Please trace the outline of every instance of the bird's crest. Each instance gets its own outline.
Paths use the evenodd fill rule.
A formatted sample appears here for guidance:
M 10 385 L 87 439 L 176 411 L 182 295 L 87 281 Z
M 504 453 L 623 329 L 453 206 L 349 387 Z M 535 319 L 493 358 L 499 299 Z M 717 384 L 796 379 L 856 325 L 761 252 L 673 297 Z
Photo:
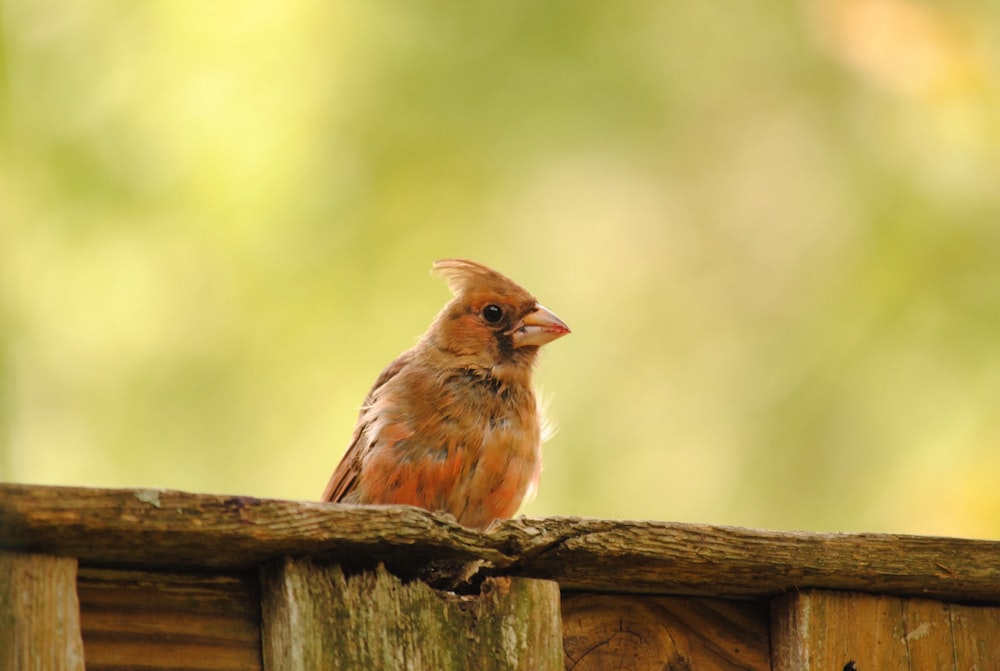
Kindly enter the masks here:
M 456 296 L 460 296 L 476 291 L 488 290 L 502 296 L 509 296 L 517 294 L 529 296 L 528 292 L 515 282 L 498 272 L 484 265 L 465 259 L 445 259 L 434 262 L 432 272 L 443 279 L 451 292 Z

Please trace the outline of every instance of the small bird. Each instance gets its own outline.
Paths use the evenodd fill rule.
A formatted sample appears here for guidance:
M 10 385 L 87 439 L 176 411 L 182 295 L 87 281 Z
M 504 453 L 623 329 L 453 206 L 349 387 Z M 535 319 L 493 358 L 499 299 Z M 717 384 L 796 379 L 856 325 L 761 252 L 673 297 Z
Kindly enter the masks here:
M 323 493 L 322 501 L 364 504 L 406 504 L 453 515 L 464 526 L 483 529 L 497 519 L 510 518 L 537 485 L 541 469 L 542 418 L 530 377 L 541 346 L 571 332 L 569 327 L 518 284 L 494 270 L 470 260 L 450 259 L 436 261 L 432 270 L 443 279 L 454 295 L 414 347 L 400 355 L 380 374 L 362 405 L 351 443 Z

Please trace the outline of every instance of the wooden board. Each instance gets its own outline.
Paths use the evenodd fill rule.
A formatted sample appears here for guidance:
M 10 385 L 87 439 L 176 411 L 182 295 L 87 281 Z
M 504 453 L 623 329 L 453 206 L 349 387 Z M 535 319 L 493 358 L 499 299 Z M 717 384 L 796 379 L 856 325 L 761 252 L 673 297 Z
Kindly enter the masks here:
M 562 668 L 562 641 L 558 585 L 545 581 L 503 578 L 487 580 L 480 595 L 462 596 L 436 591 L 421 582 L 404 583 L 381 568 L 346 577 L 338 565 L 325 566 L 308 560 L 287 559 L 262 571 L 265 669 L 280 671 L 311 671 L 315 669 L 371 670 L 432 669 L 442 671 L 493 670 L 554 671 Z
M 254 499 L 246 497 L 189 494 L 157 490 L 110 490 L 29 486 L 0 484 L 0 549 L 41 552 L 79 558 L 83 564 L 149 568 L 248 569 L 283 556 L 308 556 L 340 562 L 353 568 L 373 567 L 383 561 L 396 574 L 414 573 L 429 561 L 443 559 L 479 559 L 500 574 L 555 580 L 566 590 L 762 598 L 797 589 L 818 588 L 940 598 L 947 601 L 1000 603 L 1000 542 L 896 535 L 791 533 L 673 523 L 562 518 L 509 520 L 484 533 L 458 526 L 451 518 L 404 506 L 363 506 Z
M 131 669 L 175 669 L 213 671 L 258 671 L 262 668 L 259 591 L 256 574 L 173 573 L 81 568 L 79 574 L 80 617 L 87 671 L 107 671 Z
M 937 671 L 1000 668 L 1000 608 L 951 604 L 937 601 L 855 593 L 808 591 L 776 599 L 772 605 L 774 671 L 840 670 L 853 668 L 857 671 L 886 671 L 924 669 Z
M 84 660 L 79 621 L 79 611 L 76 588 L 77 564 L 75 559 L 33 554 L 0 552 L 0 669 L 35 669 L 49 671 L 84 671 Z
M 702 598 L 568 593 L 562 599 L 565 669 L 576 671 L 667 669 L 709 671 L 771 671 L 769 630 L 767 604 Z

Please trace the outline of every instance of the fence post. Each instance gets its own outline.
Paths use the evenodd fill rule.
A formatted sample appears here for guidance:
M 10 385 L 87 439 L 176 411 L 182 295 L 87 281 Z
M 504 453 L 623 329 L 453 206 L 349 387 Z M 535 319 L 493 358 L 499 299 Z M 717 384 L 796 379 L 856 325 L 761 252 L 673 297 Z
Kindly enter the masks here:
M 0 668 L 16 671 L 84 671 L 84 658 L 79 619 L 79 606 L 76 587 L 77 559 L 36 554 L 0 552 Z
M 839 669 L 994 669 L 1000 656 L 1000 608 L 953 604 L 932 600 L 882 595 L 816 590 L 805 590 L 774 598 L 771 605 L 772 663 L 774 671 L 801 671 Z
M 487 579 L 479 595 L 463 596 L 437 591 L 420 581 L 405 583 L 382 568 L 346 577 L 340 566 L 289 558 L 261 569 L 264 671 L 304 671 L 317 668 L 364 669 L 515 670 L 554 671 L 563 667 L 559 584 L 550 581 L 514 578 Z

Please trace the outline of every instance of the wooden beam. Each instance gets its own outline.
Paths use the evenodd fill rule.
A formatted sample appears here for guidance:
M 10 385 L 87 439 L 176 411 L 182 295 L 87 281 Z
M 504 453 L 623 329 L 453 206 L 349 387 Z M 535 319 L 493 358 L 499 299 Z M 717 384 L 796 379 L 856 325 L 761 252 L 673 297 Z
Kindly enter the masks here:
M 75 559 L 33 554 L 0 552 L 0 668 L 13 670 L 42 669 L 49 671 L 84 671 L 84 657 L 79 621 L 79 611 L 76 588 L 77 564 Z
M 1000 542 L 882 534 L 835 534 L 778 532 L 662 522 L 597 520 L 562 518 L 509 520 L 484 533 L 459 526 L 449 517 L 403 506 L 355 506 L 149 490 L 110 490 L 0 485 L 0 549 L 42 552 L 80 558 L 81 563 L 123 567 L 220 568 L 246 569 L 286 555 L 330 559 L 350 567 L 372 567 L 381 561 L 401 576 L 439 559 L 484 560 L 496 573 L 554 580 L 567 590 L 762 598 L 797 589 L 818 588 L 940 598 L 949 601 L 1000 603 Z
M 358 506 L 187 493 L 163 490 L 117 490 L 0 484 L 0 549 L 51 550 L 53 554 L 79 557 L 83 563 L 123 567 L 166 568 L 235 568 L 252 569 L 267 560 L 305 554 L 351 562 L 362 561 L 374 565 L 380 561 L 402 558 L 414 563 L 437 558 L 480 558 L 504 563 L 508 556 L 485 543 L 483 534 L 460 526 L 451 519 L 407 506 Z
M 891 596 L 809 590 L 776 599 L 772 605 L 772 650 L 774 671 L 795 671 L 855 669 L 862 671 L 878 669 L 918 669 L 955 670 L 996 668 L 1000 655 L 1000 608 L 951 604 L 923 599 L 910 599 Z
M 321 565 L 309 560 L 286 559 L 262 570 L 263 635 L 264 665 L 265 670 L 307 671 L 314 669 L 366 670 L 371 669 L 418 669 L 506 671 L 554 671 L 562 669 L 562 640 L 558 586 L 551 582 L 525 579 L 498 578 L 486 580 L 480 595 L 464 596 L 435 591 L 419 580 L 405 584 L 382 567 L 347 577 L 338 565 Z

